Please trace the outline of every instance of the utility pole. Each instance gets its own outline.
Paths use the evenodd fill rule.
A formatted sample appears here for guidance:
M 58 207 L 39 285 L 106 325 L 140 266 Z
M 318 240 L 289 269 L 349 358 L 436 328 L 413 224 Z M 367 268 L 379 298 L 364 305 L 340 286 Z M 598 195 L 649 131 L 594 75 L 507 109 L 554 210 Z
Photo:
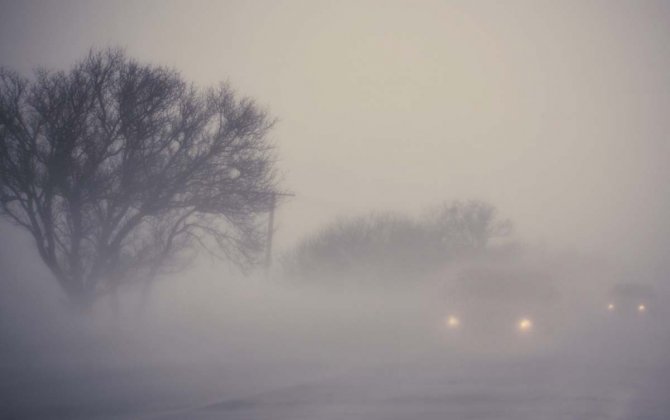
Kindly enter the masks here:
M 266 271 L 269 271 L 272 261 L 272 245 L 274 229 L 274 218 L 277 201 L 277 196 L 295 197 L 295 194 L 289 193 L 285 193 L 273 192 L 269 194 L 271 194 L 270 210 L 268 221 L 268 228 L 266 245 L 265 266 Z

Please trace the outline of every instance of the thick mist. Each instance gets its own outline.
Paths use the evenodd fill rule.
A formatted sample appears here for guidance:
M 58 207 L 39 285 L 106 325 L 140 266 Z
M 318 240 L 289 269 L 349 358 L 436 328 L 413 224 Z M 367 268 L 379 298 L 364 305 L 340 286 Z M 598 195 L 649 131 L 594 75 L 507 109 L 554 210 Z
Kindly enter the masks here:
M 446 199 L 480 198 L 493 202 L 518 223 L 520 232 L 530 240 L 616 253 L 620 257 L 660 259 L 655 245 L 667 247 L 667 224 L 663 217 L 667 209 L 665 146 L 668 60 L 665 19 L 669 12 L 664 2 L 616 2 L 561 3 L 516 1 L 502 6 L 479 2 L 427 2 L 419 7 L 405 2 L 211 2 L 147 1 L 137 5 L 69 1 L 60 5 L 38 2 L 7 2 L 3 13 L 0 64 L 26 73 L 35 67 L 66 68 L 92 46 L 122 45 L 136 58 L 175 67 L 198 85 L 211 85 L 227 79 L 238 91 L 256 98 L 280 119 L 273 136 L 279 145 L 286 184 L 298 196 L 283 207 L 277 239 L 284 247 L 336 216 L 382 209 L 413 212 Z
M 301 418 L 336 419 L 343 415 L 367 418 L 469 416 L 487 418 L 504 410 L 503 418 L 559 418 L 586 415 L 620 419 L 642 414 L 660 420 L 667 409 L 667 348 L 670 342 L 663 284 L 654 284 L 656 295 L 646 301 L 649 313 L 610 312 L 612 286 L 640 274 L 616 263 L 570 254 L 560 255 L 525 249 L 520 254 L 458 260 L 415 284 L 389 284 L 378 278 L 311 278 L 309 282 L 283 276 L 279 270 L 244 276 L 207 259 L 201 260 L 198 273 L 188 272 L 157 282 L 147 302 L 138 289 L 127 289 L 117 302 L 103 301 L 86 314 L 72 308 L 57 290 L 46 291 L 48 273 L 38 268 L 26 279 L 31 267 L 19 261 L 29 254 L 3 249 L 3 266 L 17 268 L 3 272 L 2 367 L 11 382 L 4 382 L 3 412 L 19 418 Z M 529 332 L 520 327 L 523 318 L 533 323 Z M 625 299 L 615 304 L 624 309 Z
M 86 309 L 73 307 L 43 263 L 29 234 L 3 220 L 0 231 L 0 418 L 292 419 L 572 419 L 665 419 L 669 410 L 670 276 L 670 198 L 666 112 L 670 103 L 669 7 L 665 2 L 427 1 L 167 1 L 117 2 L 73 1 L 0 1 L 0 65 L 29 76 L 36 67 L 65 70 L 92 48 L 120 47 L 140 62 L 170 66 L 199 88 L 225 81 L 239 93 L 251 96 L 278 121 L 269 134 L 276 147 L 281 189 L 295 195 L 279 200 L 274 217 L 271 265 L 245 270 L 200 251 L 187 269 L 157 278 L 149 288 L 130 286 Z M 449 234 L 482 235 L 481 225 L 447 224 L 442 237 L 427 215 L 451 200 L 489 202 L 508 231 L 488 231 L 477 245 L 452 240 Z M 357 222 L 378 217 L 381 222 L 366 231 Z

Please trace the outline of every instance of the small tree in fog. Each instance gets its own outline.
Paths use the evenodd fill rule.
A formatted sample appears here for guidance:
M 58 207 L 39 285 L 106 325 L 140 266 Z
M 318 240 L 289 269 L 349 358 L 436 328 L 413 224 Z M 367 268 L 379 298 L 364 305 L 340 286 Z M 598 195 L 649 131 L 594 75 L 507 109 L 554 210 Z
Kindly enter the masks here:
M 303 240 L 284 260 L 289 275 L 313 279 L 324 277 L 346 280 L 347 278 L 405 282 L 421 281 L 423 276 L 458 258 L 479 255 L 486 252 L 491 239 L 508 236 L 512 231 L 511 221 L 498 218 L 496 209 L 493 205 L 479 201 L 461 202 L 456 201 L 446 203 L 417 220 L 400 215 L 374 214 L 361 217 L 341 220 L 330 225 Z
M 512 222 L 508 219 L 499 219 L 496 207 L 484 201 L 473 200 L 467 202 L 455 201 L 445 203 L 427 215 L 426 226 L 441 245 L 435 245 L 439 249 L 443 248 L 473 252 L 483 251 L 491 240 L 508 236 L 512 231 Z
M 399 215 L 378 213 L 360 217 L 340 220 L 324 228 L 302 241 L 288 257 L 285 262 L 291 274 L 309 277 L 318 277 L 325 275 L 365 278 L 391 272 L 399 273 L 402 269 L 410 269 L 418 258 L 411 258 L 411 254 L 419 252 L 423 242 L 421 229 L 410 219 Z
M 67 72 L 37 71 L 31 80 L 4 69 L 0 73 L 0 213 L 31 233 L 40 256 L 71 300 L 87 305 L 125 283 L 138 282 L 161 272 L 183 266 L 199 246 L 245 266 L 255 263 L 263 240 L 256 216 L 267 210 L 276 184 L 272 148 L 266 136 L 273 121 L 249 99 L 239 99 L 227 85 L 202 91 L 186 82 L 174 70 L 137 63 L 118 50 L 93 52 Z

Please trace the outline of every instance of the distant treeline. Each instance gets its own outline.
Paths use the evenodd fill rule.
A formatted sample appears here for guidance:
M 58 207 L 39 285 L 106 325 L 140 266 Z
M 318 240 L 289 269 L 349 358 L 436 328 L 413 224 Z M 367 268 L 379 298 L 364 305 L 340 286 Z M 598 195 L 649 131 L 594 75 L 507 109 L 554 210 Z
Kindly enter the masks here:
M 482 201 L 452 201 L 426 212 L 419 218 L 412 218 L 406 215 L 393 213 L 377 213 L 336 221 L 306 238 L 284 257 L 284 268 L 286 276 L 303 280 L 320 282 L 324 281 L 347 282 L 351 281 L 384 282 L 413 282 L 422 280 L 430 273 L 452 261 L 487 253 L 494 239 L 508 237 L 512 231 L 512 224 L 509 220 L 499 218 L 495 206 Z

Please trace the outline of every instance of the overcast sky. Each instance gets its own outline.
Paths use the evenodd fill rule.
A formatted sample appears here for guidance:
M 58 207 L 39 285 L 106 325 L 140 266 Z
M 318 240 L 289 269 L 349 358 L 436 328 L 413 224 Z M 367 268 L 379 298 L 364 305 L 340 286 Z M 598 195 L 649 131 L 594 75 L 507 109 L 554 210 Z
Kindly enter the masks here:
M 279 212 L 278 246 L 284 249 L 303 235 L 335 217 L 375 209 L 415 212 L 448 198 L 482 198 L 490 201 L 515 221 L 521 239 L 629 255 L 667 255 L 670 206 L 668 129 L 670 98 L 670 5 L 651 1 L 313 1 L 0 1 L 0 64 L 26 73 L 34 67 L 68 68 L 92 47 L 121 46 L 139 60 L 176 67 L 186 78 L 204 87 L 227 79 L 241 94 L 253 96 L 281 121 L 272 135 L 277 143 L 285 187 L 298 195 Z

